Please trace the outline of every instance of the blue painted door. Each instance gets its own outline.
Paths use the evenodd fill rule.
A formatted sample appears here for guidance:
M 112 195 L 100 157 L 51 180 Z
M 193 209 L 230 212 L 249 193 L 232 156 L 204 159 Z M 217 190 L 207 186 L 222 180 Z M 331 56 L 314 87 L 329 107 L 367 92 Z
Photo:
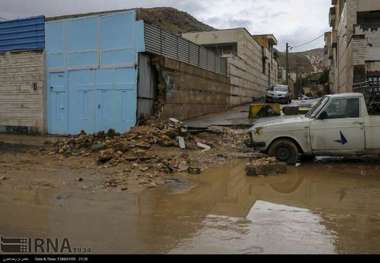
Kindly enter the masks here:
M 69 114 L 70 118 L 69 127 L 69 133 L 76 134 L 83 130 L 89 133 L 97 132 L 95 114 L 96 100 L 95 78 L 96 70 L 83 70 L 81 71 L 70 71 L 68 84 L 69 90 Z
M 66 83 L 65 85 L 66 80 L 66 76 L 64 72 L 58 73 L 50 73 L 48 79 L 48 114 L 49 132 L 53 134 L 62 134 L 66 133 L 68 125 L 67 112 L 68 107 L 67 102 L 67 97 Z
M 122 68 L 118 69 L 111 69 L 99 70 L 97 73 L 97 99 L 96 130 L 104 130 L 109 129 L 110 126 L 119 131 L 127 129 L 127 127 L 132 127 L 135 123 L 137 105 L 136 82 L 134 81 L 136 72 L 134 69 Z
M 135 125 L 137 112 L 137 74 L 138 52 L 144 51 L 143 23 L 136 20 L 135 10 L 127 12 L 70 19 L 48 22 L 46 28 L 47 64 L 51 83 L 54 87 L 50 90 L 48 99 L 49 111 L 62 109 L 56 113 L 51 113 L 48 123 L 49 133 L 56 134 L 76 134 L 83 130 L 90 133 L 112 129 L 123 133 Z M 57 81 L 59 74 L 63 75 L 62 82 Z M 64 72 L 56 75 L 58 70 Z

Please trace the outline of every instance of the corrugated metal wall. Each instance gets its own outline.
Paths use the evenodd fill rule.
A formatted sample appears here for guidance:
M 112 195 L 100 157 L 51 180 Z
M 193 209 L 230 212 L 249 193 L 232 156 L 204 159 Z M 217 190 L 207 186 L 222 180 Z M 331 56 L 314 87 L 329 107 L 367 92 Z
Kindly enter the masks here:
M 227 60 L 217 55 L 212 51 L 209 50 L 183 38 L 167 32 L 155 25 L 145 24 L 144 25 L 145 30 L 144 34 L 145 40 L 146 51 L 155 54 L 160 55 L 203 68 L 204 69 L 220 74 L 227 75 Z
M 38 17 L 35 17 L 8 21 L 0 22 L 0 52 L 12 51 L 17 50 L 40 50 L 44 49 L 45 45 L 45 19 L 42 15 Z

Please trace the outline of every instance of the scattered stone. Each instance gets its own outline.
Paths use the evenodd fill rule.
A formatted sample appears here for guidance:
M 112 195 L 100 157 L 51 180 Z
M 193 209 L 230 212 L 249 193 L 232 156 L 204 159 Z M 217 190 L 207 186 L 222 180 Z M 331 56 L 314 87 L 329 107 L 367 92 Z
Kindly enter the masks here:
M 9 179 L 5 176 L 0 176 L 0 181 L 4 181 Z
M 119 187 L 117 186 L 121 183 L 116 179 L 109 179 L 111 180 L 107 180 L 105 183 L 105 187 L 108 188 L 114 188 Z
M 275 158 L 269 157 L 268 158 L 264 158 L 252 161 L 251 163 L 247 164 L 246 168 L 246 172 L 247 176 L 261 176 L 259 175 L 265 176 L 283 174 L 287 172 L 287 164 L 282 162 L 278 162 Z
M 79 182 L 83 182 L 85 180 L 82 178 L 78 178 L 77 181 Z
M 112 160 L 113 158 L 113 150 L 111 149 L 109 150 L 107 150 L 101 151 L 98 157 L 98 161 L 97 159 L 98 164 L 104 164 Z
M 151 168 L 147 167 L 141 167 L 140 170 L 142 172 L 146 172 Z
M 105 145 L 101 143 L 97 143 L 97 144 L 92 145 L 90 149 L 91 151 L 96 152 L 100 151 L 105 149 L 106 147 Z
M 188 161 L 183 161 L 179 163 L 178 168 L 178 172 L 185 172 L 189 170 L 189 166 L 187 162 Z
M 175 124 L 179 124 L 182 123 L 178 120 L 174 118 L 171 118 L 168 120 Z
M 175 141 L 171 139 L 167 136 L 165 136 L 167 135 L 163 136 L 159 142 L 159 145 L 163 147 L 175 147 L 177 145 Z
M 190 161 L 188 171 L 189 174 L 194 175 L 198 175 L 202 173 L 202 171 L 200 163 L 196 161 Z
M 109 180 L 104 183 L 105 187 L 121 189 L 124 185 L 126 177 L 135 178 L 139 180 L 149 180 L 141 184 L 149 185 L 156 178 L 165 178 L 176 173 L 186 173 L 196 175 L 201 174 L 203 170 L 211 164 L 221 163 L 228 159 L 237 151 L 243 154 L 240 158 L 249 159 L 257 158 L 253 153 L 243 153 L 244 148 L 243 141 L 249 136 L 245 130 L 238 131 L 223 127 L 211 127 L 207 130 L 202 130 L 195 132 L 189 132 L 182 122 L 176 119 L 164 121 L 157 119 L 144 120 L 144 126 L 138 126 L 123 134 L 119 134 L 112 130 L 91 134 L 82 133 L 78 135 L 67 137 L 58 141 L 50 146 L 55 148 L 53 154 L 59 153 L 59 160 L 66 160 L 62 157 L 78 156 L 76 158 L 87 156 L 96 160 L 101 170 L 120 166 L 120 170 L 113 171 L 117 179 Z M 203 154 L 201 161 L 190 161 L 190 159 L 197 158 L 200 151 L 205 152 L 209 151 L 215 148 L 215 154 Z M 126 170 L 121 175 L 117 172 Z M 184 150 L 179 151 L 179 147 Z M 88 161 L 83 158 L 83 162 Z M 163 147 L 173 149 L 165 149 Z
M 152 183 L 148 185 L 148 188 L 156 188 L 158 185 L 156 183 Z
M 197 167 L 189 167 L 188 169 L 188 173 L 192 175 L 198 175 L 202 173 L 201 169 Z
M 152 147 L 152 145 L 148 143 L 142 143 L 144 142 L 136 144 L 136 147 L 143 149 L 148 150 Z
M 219 134 L 219 135 L 224 133 L 224 128 L 219 126 L 212 126 L 208 127 L 207 131 L 211 133 L 218 134 Z
M 127 156 L 123 158 L 125 159 L 123 160 L 130 162 L 134 162 L 140 159 L 136 156 Z

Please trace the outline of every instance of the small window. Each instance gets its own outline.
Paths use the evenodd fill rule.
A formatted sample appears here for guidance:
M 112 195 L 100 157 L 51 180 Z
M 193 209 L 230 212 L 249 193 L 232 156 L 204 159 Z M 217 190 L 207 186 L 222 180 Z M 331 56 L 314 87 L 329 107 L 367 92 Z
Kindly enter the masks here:
M 359 118 L 360 116 L 360 107 L 359 98 L 349 98 L 351 99 L 343 98 L 334 98 L 328 106 L 326 110 L 327 115 L 327 119 L 332 119 L 351 118 Z

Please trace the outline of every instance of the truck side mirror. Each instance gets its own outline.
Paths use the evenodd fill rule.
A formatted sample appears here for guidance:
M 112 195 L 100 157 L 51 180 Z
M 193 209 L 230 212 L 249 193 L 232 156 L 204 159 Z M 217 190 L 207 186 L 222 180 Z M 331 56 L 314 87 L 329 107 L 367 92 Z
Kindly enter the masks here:
M 328 118 L 328 115 L 326 111 L 324 111 L 319 115 L 318 119 L 320 120 L 324 120 Z

